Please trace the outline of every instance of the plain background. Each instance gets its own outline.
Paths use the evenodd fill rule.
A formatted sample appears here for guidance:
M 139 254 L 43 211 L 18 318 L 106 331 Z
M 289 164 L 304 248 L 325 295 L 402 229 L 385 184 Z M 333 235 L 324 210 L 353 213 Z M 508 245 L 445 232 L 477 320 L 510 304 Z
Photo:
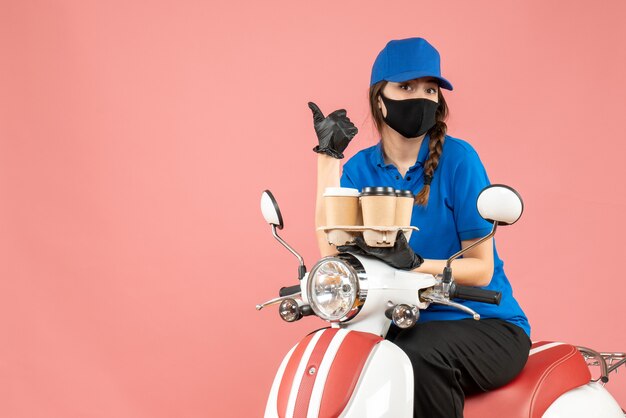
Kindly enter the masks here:
M 478 151 L 493 182 L 513 185 L 526 200 L 522 221 L 498 232 L 498 248 L 516 295 L 531 320 L 534 340 L 565 341 L 605 351 L 626 351 L 624 318 L 625 180 L 626 55 L 623 1 L 339 1 L 62 1 L 0 1 L 0 416 L 12 418 L 55 417 L 260 417 L 273 376 L 283 355 L 307 332 L 324 324 L 314 317 L 291 325 L 281 322 L 274 307 L 257 313 L 255 304 L 274 297 L 281 286 L 295 284 L 297 260 L 275 242 L 259 211 L 260 192 L 269 187 L 278 199 L 286 224 L 282 236 L 303 254 L 310 268 L 319 257 L 314 236 L 315 155 L 310 149 L 316 144 L 308 101 L 315 101 L 326 114 L 343 107 L 361 131 L 348 149 L 348 157 L 377 141 L 368 115 L 366 98 L 372 60 L 389 39 L 425 36 L 442 53 L 443 73 L 456 87 L 446 95 L 451 111 L 449 133 L 469 141 Z M 626 374 L 620 373 L 607 387 L 626 405 Z

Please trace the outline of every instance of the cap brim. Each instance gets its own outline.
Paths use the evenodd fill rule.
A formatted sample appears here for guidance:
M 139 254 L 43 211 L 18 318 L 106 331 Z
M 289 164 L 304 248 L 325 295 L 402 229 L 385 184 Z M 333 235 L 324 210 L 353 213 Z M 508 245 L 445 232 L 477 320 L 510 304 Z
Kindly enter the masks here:
M 396 74 L 383 79 L 394 82 L 401 82 L 413 79 L 425 77 L 432 77 L 438 80 L 440 87 L 449 90 L 453 90 L 453 87 L 449 81 L 442 77 L 428 72 L 413 71 Z

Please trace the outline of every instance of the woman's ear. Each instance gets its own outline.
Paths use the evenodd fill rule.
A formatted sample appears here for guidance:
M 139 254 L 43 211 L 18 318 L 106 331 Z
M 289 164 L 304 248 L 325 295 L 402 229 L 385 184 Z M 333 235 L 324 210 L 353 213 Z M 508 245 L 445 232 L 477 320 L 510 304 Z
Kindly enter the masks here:
M 380 94 L 377 97 L 377 103 L 383 117 L 386 117 L 387 112 L 386 107 L 385 107 Z

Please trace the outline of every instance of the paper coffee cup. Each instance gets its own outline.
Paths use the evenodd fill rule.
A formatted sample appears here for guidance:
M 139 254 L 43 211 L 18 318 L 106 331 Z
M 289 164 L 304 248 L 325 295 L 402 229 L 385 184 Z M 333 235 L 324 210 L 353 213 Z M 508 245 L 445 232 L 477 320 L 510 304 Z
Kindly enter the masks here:
M 352 226 L 361 225 L 359 202 L 360 193 L 357 189 L 336 187 L 326 188 L 323 196 L 325 205 L 326 225 L 329 229 L 335 226 Z M 354 241 L 354 234 L 348 231 L 334 230 L 328 230 L 328 240 L 331 244 L 342 245 Z
M 361 202 L 364 227 L 371 226 L 395 226 L 396 199 L 395 189 L 391 187 L 365 187 L 361 196 Z M 381 237 L 383 235 L 379 232 L 371 230 L 367 230 L 363 233 L 365 242 L 371 246 L 380 246 L 384 244 Z
M 395 217 L 395 225 L 402 227 L 411 225 L 411 221 L 413 208 L 415 202 L 413 193 L 409 190 L 395 190 L 397 196 Z M 405 236 L 408 242 L 410 238 L 412 231 L 412 230 L 404 231 Z

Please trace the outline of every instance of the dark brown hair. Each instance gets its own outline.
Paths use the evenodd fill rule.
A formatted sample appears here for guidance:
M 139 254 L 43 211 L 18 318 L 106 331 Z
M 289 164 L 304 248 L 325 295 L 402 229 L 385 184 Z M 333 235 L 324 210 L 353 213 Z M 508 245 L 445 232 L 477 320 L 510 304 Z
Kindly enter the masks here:
M 448 115 L 448 107 L 439 87 L 438 92 L 438 101 L 439 105 L 436 112 L 436 124 L 428 132 L 430 137 L 429 148 L 429 155 L 424 165 L 424 176 L 425 184 L 415 198 L 415 204 L 424 206 L 427 205 L 430 191 L 430 182 L 438 165 L 442 153 L 444 138 L 447 131 L 447 126 L 445 122 Z M 385 123 L 383 119 L 382 110 L 379 108 L 377 99 L 388 82 L 383 80 L 370 87 L 369 92 L 369 97 L 370 109 L 375 126 L 379 134 L 382 135 L 382 130 Z

